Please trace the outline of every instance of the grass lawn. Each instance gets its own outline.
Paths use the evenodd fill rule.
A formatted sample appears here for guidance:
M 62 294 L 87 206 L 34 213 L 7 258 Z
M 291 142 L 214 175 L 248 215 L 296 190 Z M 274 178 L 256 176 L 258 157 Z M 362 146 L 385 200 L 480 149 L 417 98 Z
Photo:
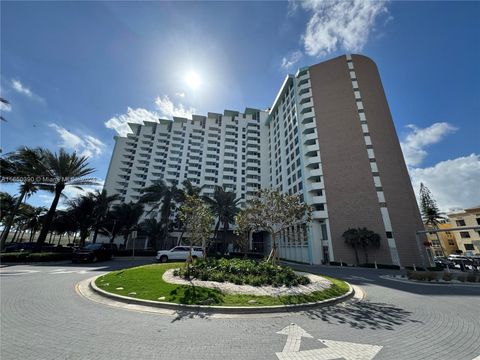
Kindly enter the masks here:
M 170 263 L 166 264 L 156 264 L 143 266 L 112 272 L 98 278 L 95 283 L 101 289 L 112 293 L 142 299 L 161 301 L 183 304 L 234 306 L 261 306 L 295 304 L 320 301 L 339 296 L 348 292 L 348 285 L 343 281 L 324 276 L 332 282 L 332 286 L 328 289 L 311 293 L 307 295 L 269 296 L 240 295 L 236 294 L 225 294 L 216 289 L 166 283 L 162 278 L 164 272 L 169 269 L 182 267 L 185 263 Z M 248 302 L 255 299 L 255 303 Z M 162 296 L 166 299 L 159 300 Z

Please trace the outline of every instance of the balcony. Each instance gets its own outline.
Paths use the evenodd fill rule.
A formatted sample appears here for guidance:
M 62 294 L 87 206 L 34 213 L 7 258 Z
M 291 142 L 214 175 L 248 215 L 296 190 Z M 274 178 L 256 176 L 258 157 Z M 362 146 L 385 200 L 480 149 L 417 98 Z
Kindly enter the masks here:
M 309 72 L 307 71 L 306 73 L 298 77 L 297 76 L 297 80 L 299 83 L 307 81 L 308 82 L 310 78 L 309 76 Z
M 303 135 L 303 138 L 304 142 L 311 140 L 317 140 L 318 138 L 318 136 L 316 130 L 314 132 L 306 134 Z
M 298 89 L 298 92 L 301 92 L 302 90 L 306 90 L 310 89 L 311 86 L 309 81 L 306 82 L 306 83 L 299 85 L 297 89 Z
M 316 123 L 312 118 L 312 121 L 305 123 L 303 127 L 305 131 L 306 130 L 311 129 L 316 129 Z
M 323 175 L 322 169 L 309 169 L 311 170 L 307 170 L 307 179 L 309 178 L 321 176 Z
M 319 182 L 315 182 L 307 185 L 307 190 L 310 191 L 323 190 L 324 186 L 323 187 L 323 183 Z
M 326 199 L 324 195 L 320 196 L 315 196 L 311 197 L 311 204 L 322 204 L 326 203 Z
M 319 156 L 315 156 L 313 157 L 307 157 L 305 161 L 305 166 L 310 166 L 315 165 L 321 163 L 321 160 Z
M 313 211 L 312 214 L 312 218 L 315 219 L 324 219 L 328 218 L 328 216 L 327 211 L 323 210 L 324 211 Z

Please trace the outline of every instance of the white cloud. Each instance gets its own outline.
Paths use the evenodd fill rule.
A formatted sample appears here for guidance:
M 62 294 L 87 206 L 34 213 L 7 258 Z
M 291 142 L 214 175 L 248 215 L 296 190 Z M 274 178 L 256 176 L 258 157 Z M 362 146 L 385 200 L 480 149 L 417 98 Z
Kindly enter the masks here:
M 447 212 L 455 209 L 476 206 L 480 204 L 480 155 L 476 154 L 471 155 L 450 160 L 442 161 L 431 167 L 423 168 L 410 168 L 409 170 L 415 192 L 418 198 L 420 183 L 423 182 L 430 190 L 440 209 Z
M 191 119 L 193 114 L 197 111 L 193 107 L 186 108 L 183 104 L 179 103 L 175 106 L 166 94 L 163 98 L 157 97 L 155 100 L 156 108 L 160 111 L 160 115 L 170 119 L 175 116 L 176 117 L 181 117 Z
M 308 21 L 306 30 L 302 37 L 302 40 L 307 54 L 313 56 L 324 56 L 339 49 L 346 51 L 361 51 L 365 45 L 379 15 L 388 13 L 387 8 L 387 2 L 381 1 L 349 0 L 351 1 L 337 0 L 328 1 L 306 0 L 299 2 L 299 6 L 295 1 L 291 3 L 289 12 L 300 6 L 305 10 L 312 13 L 310 20 Z
M 12 109 L 11 105 L 6 103 L 0 102 L 0 110 L 6 112 L 10 112 Z
M 296 51 L 292 53 L 287 57 L 283 57 L 282 60 L 281 67 L 284 69 L 288 69 L 299 61 L 303 55 L 301 51 Z
M 409 125 L 407 126 L 411 131 L 401 143 L 403 152 L 407 165 L 412 166 L 418 165 L 424 160 L 427 155 L 425 148 L 430 145 L 440 142 L 445 136 L 458 130 L 453 126 L 445 122 L 438 122 L 440 123 L 435 123 L 426 128 L 419 128 L 414 125 Z
M 184 98 L 185 97 L 185 93 L 183 92 L 178 92 L 180 93 L 176 93 L 174 94 L 178 97 Z
M 67 149 L 71 149 L 77 152 L 82 156 L 92 157 L 101 155 L 105 147 L 104 143 L 98 139 L 92 136 L 88 135 L 84 135 L 80 136 L 75 134 L 64 128 L 53 123 L 48 126 L 56 130 L 61 139 L 59 146 L 63 147 Z
M 131 130 L 127 123 L 136 123 L 143 124 L 144 121 L 157 122 L 159 117 L 157 113 L 149 111 L 145 109 L 141 108 L 133 109 L 129 107 L 127 109 L 127 113 L 119 115 L 113 117 L 105 123 L 106 128 L 114 129 L 121 136 L 125 136 L 129 133 L 131 133 Z
M 19 80 L 13 79 L 11 81 L 12 88 L 19 93 L 23 94 L 29 97 L 32 97 L 33 94 L 30 89 L 23 85 Z

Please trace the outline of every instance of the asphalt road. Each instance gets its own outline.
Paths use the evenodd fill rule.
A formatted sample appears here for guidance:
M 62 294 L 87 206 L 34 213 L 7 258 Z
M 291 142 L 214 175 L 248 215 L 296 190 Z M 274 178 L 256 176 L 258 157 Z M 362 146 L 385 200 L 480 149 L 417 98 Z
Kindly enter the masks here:
M 389 272 L 380 270 L 327 267 L 304 267 L 310 271 L 343 278 L 365 290 L 367 297 L 362 301 L 352 301 L 331 307 L 299 313 L 245 318 L 216 318 L 186 314 L 170 316 L 120 309 L 93 302 L 79 295 L 74 289 L 78 281 L 112 270 L 152 261 L 116 259 L 109 262 L 85 265 L 62 263 L 46 265 L 17 265 L 0 268 L 1 331 L 0 356 L 1 360 L 26 359 L 209 359 L 339 359 L 437 359 L 472 360 L 480 355 L 480 286 L 461 287 L 406 284 L 383 279 L 378 276 Z M 297 324 L 300 328 L 291 326 L 281 334 L 277 333 L 292 323 Z M 365 344 L 359 346 L 339 342 Z

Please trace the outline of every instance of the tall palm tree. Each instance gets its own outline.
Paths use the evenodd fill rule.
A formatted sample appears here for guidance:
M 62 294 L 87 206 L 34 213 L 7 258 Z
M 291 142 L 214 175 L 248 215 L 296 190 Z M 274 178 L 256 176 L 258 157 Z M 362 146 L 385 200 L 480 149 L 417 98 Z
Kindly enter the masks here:
M 107 195 L 107 192 L 104 188 L 101 192 L 97 191 L 90 195 L 94 202 L 94 212 L 96 220 L 94 226 L 94 232 L 92 242 L 95 243 L 97 238 L 98 233 L 100 228 L 105 221 L 110 210 L 112 203 L 118 200 L 120 196 L 117 194 L 111 195 Z
M 4 229 L 5 229 L 6 222 L 10 215 L 13 211 L 15 207 L 16 201 L 17 203 L 17 198 L 8 193 L 4 192 L 0 192 L 0 222 L 4 225 Z M 2 238 L 3 236 L 4 231 L 3 229 L 2 232 Z
M 6 220 L 0 243 L 0 251 L 4 249 L 5 243 L 16 215 L 23 201 L 32 193 L 36 192 L 41 183 L 39 178 L 45 174 L 45 168 L 41 160 L 41 148 L 33 149 L 25 147 L 18 149 L 14 152 L 7 154 L 1 160 L 2 180 L 9 182 L 21 182 L 19 197 L 18 196 L 14 207 L 10 213 L 8 219 Z
M 32 242 L 37 231 L 40 229 L 42 216 L 46 213 L 47 209 L 44 207 L 33 207 L 31 211 L 30 211 L 28 215 L 28 219 L 26 225 L 26 230 L 30 230 L 30 234 L 29 241 Z
M 112 215 L 116 220 L 118 228 L 118 231 L 123 233 L 124 237 L 124 247 L 126 248 L 129 235 L 138 228 L 138 223 L 143 213 L 144 208 L 143 204 L 130 202 L 131 203 L 124 203 L 114 206 Z
M 238 206 L 240 199 L 236 199 L 236 196 L 234 192 L 226 191 L 224 187 L 216 186 L 214 191 L 213 198 L 204 197 L 204 200 L 209 204 L 213 214 L 217 217 L 217 221 L 214 234 L 215 242 L 217 242 L 220 225 L 223 225 L 222 248 L 222 252 L 225 254 L 227 250 L 226 238 L 230 223 L 234 223 L 235 216 L 238 212 L 240 210 Z
M 70 236 L 72 233 L 75 234 L 73 243 L 75 241 L 76 235 L 79 229 L 78 224 L 72 216 L 71 212 L 64 210 L 56 211 L 54 218 L 52 221 L 51 228 L 54 232 L 58 234 L 60 238 L 65 234 L 67 235 L 68 241 L 70 244 Z
M 47 181 L 43 184 L 54 190 L 55 195 L 49 210 L 45 217 L 40 234 L 37 241 L 39 244 L 43 244 L 50 229 L 51 223 L 53 218 L 62 193 L 66 186 L 72 186 L 82 190 L 81 185 L 97 185 L 96 182 L 90 179 L 85 179 L 84 177 L 94 172 L 93 168 L 88 167 L 88 158 L 84 156 L 78 156 L 75 151 L 71 154 L 67 153 L 63 148 L 57 153 L 53 153 L 48 150 L 41 149 L 41 160 L 46 169 L 46 175 Z
M 69 202 L 70 207 L 67 211 L 71 214 L 70 215 L 78 227 L 80 235 L 80 247 L 84 247 L 86 238 L 88 237 L 96 222 L 95 205 L 96 205 L 93 197 L 89 195 L 85 195 L 77 198 Z
M 170 187 L 166 185 L 164 181 L 158 181 L 144 189 L 139 202 L 143 204 L 147 204 L 152 205 L 152 209 L 147 213 L 149 213 L 160 207 L 160 221 L 162 225 L 162 230 L 161 239 L 165 242 L 167 238 L 170 227 L 170 219 L 172 212 L 175 208 L 175 203 L 181 201 L 184 196 L 183 192 L 174 185 Z

